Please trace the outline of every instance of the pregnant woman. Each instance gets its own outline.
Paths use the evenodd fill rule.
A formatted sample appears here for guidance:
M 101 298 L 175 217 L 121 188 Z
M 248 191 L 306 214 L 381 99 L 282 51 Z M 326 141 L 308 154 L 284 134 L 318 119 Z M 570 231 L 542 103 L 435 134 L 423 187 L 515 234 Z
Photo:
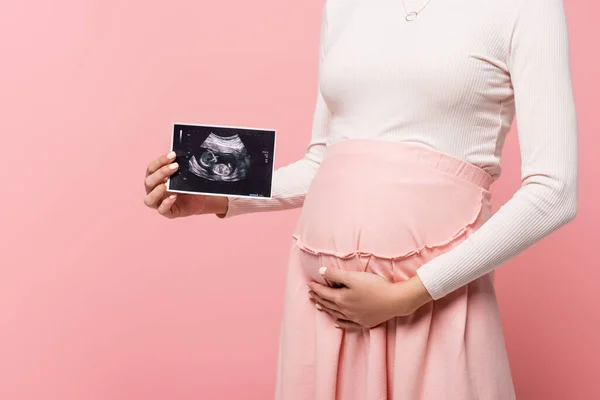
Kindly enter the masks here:
M 322 13 L 318 91 L 311 139 L 303 158 L 275 171 L 272 199 L 212 197 L 167 193 L 164 183 L 178 166 L 172 152 L 155 160 L 147 167 L 145 204 L 169 218 L 212 213 L 224 219 L 248 213 L 303 208 L 292 235 L 281 330 L 275 399 L 290 400 L 470 400 L 515 399 L 515 395 L 493 282 L 496 268 L 574 218 L 577 208 L 577 131 L 566 21 L 562 0 L 353 0 L 327 0 Z M 515 115 L 521 155 L 522 186 L 495 214 L 491 212 L 490 186 L 500 175 L 500 160 L 505 137 Z

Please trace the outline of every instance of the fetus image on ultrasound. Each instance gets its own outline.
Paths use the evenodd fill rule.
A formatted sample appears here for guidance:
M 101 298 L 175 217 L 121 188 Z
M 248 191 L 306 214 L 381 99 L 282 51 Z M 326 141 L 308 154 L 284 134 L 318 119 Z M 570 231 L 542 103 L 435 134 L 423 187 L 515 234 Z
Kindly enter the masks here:
M 195 194 L 225 195 L 237 197 L 256 197 L 271 198 L 271 192 L 274 162 L 275 140 L 275 130 L 253 128 L 183 124 L 173 124 L 172 149 L 176 154 L 175 162 L 179 163 L 179 169 L 173 173 L 167 183 L 167 191 Z
M 189 163 L 190 172 L 200 177 L 214 181 L 227 181 L 231 182 L 245 179 L 251 166 L 251 161 L 245 147 L 240 138 L 237 134 L 226 137 L 220 137 L 211 132 L 201 146 L 198 156 L 194 155 L 190 158 Z

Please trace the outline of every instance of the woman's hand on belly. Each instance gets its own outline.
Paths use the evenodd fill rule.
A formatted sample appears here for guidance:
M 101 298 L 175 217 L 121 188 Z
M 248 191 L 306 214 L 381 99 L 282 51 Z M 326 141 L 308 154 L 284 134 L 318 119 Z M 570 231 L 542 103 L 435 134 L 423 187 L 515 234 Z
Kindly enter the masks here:
M 369 272 L 346 271 L 339 269 L 328 269 L 324 267 L 319 271 L 327 280 L 342 283 L 344 287 L 334 288 L 314 282 L 309 283 L 309 294 L 314 301 L 318 309 L 331 315 L 334 319 L 337 327 L 344 329 L 370 329 L 395 317 L 403 316 L 411 314 L 423 305 L 432 299 L 416 275 L 404 282 L 392 283 L 380 276 Z

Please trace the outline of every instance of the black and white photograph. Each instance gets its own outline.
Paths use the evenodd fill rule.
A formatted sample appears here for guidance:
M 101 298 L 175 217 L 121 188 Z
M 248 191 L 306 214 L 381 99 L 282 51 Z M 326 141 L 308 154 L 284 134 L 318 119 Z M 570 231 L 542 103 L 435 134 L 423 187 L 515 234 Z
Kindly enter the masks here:
M 181 166 L 170 178 L 167 184 L 168 191 L 192 194 L 215 195 L 224 195 L 236 197 L 250 197 L 271 198 L 272 179 L 274 170 L 275 140 L 276 131 L 272 129 L 234 126 L 175 123 L 173 126 L 171 150 L 176 153 L 175 161 Z

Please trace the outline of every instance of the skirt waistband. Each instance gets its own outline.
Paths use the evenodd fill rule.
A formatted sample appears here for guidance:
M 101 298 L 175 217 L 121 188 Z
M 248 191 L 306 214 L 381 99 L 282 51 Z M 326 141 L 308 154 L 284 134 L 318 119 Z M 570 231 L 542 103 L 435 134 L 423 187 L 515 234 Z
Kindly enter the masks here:
M 375 155 L 379 160 L 395 163 L 419 163 L 475 184 L 488 190 L 495 179 L 484 170 L 476 165 L 423 145 L 412 142 L 392 141 L 373 139 L 357 138 L 344 140 L 328 145 L 323 159 L 344 155 L 363 156 L 367 157 Z

